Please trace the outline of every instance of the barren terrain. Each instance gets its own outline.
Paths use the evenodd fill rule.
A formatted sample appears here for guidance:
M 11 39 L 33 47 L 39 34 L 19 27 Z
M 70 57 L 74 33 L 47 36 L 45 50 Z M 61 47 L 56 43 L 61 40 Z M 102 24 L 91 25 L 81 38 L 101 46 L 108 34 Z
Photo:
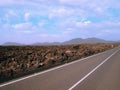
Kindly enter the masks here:
M 39 71 L 47 69 L 51 67 L 52 67 L 66 63 L 82 58 L 95 54 L 111 49 L 119 45 L 120 44 L 116 44 L 110 43 L 108 44 L 88 44 L 72 45 L 54 46 L 0 46 L 0 82 L 5 82 L 5 81 L 20 77 L 26 75 Z

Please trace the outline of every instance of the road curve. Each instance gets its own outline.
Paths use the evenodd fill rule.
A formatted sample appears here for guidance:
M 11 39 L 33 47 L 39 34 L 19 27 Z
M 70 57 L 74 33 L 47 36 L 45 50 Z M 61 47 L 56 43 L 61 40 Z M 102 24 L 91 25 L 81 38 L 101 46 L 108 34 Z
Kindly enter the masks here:
M 113 49 L 112 49 L 102 53 L 88 57 L 87 58 L 78 60 L 61 66 L 51 69 L 38 73 L 25 77 L 5 83 L 1 84 L 0 86 L 0 90 L 69 90 L 67 89 L 72 90 L 120 90 L 120 84 L 119 86 L 120 80 L 120 66 L 119 68 L 120 62 L 120 47 L 118 47 Z M 80 81 L 82 82 L 79 82 Z

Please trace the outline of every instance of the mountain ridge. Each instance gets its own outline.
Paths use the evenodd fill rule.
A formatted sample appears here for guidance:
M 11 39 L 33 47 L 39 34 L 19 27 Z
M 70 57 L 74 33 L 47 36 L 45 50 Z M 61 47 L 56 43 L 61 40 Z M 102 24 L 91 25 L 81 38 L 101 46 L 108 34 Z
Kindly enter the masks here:
M 74 39 L 64 42 L 64 44 L 88 44 L 101 43 L 111 43 L 116 41 L 109 41 L 102 39 L 96 38 L 92 37 L 94 38 L 85 38 L 87 39 L 78 38 Z
M 77 44 L 89 44 L 102 43 L 113 43 L 118 41 L 110 41 L 98 38 L 93 38 L 95 37 L 91 38 L 88 38 L 84 39 L 80 38 L 76 38 L 63 42 L 42 42 L 44 43 L 39 42 L 31 44 L 24 44 L 13 42 L 7 42 L 1 45 L 6 46 L 21 46 L 28 45 L 37 46 L 50 45 L 64 45 Z

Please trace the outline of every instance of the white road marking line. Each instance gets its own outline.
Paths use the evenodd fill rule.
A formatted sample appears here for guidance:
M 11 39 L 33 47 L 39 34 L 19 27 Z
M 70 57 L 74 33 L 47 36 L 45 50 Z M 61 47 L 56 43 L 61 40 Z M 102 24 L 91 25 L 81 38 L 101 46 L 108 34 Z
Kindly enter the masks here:
M 23 77 L 20 78 L 12 81 L 1 84 L 0 87 L 1 87 L 15 83 L 26 79 L 40 75 L 54 70 L 67 66 L 73 64 L 87 59 L 95 56 L 100 55 L 109 51 L 108 49 L 107 51 L 103 52 L 90 56 L 86 57 L 87 58 L 82 58 L 82 59 L 71 62 L 60 66 L 58 66 L 54 68 L 49 69 L 41 72 L 35 73 L 31 75 Z
M 86 75 L 76 83 L 71 87 L 67 90 L 72 90 L 79 84 L 84 80 L 96 70 L 101 66 L 107 61 L 114 55 L 120 50 L 118 50 L 116 51 L 111 55 L 108 57 L 96 67 Z

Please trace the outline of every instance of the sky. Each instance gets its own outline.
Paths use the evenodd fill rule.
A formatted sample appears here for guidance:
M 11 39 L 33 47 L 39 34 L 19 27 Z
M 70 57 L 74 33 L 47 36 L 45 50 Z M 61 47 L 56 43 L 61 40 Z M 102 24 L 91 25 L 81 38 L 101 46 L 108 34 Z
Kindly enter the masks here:
M 94 37 L 103 39 L 108 40 L 120 40 L 120 0 L 0 0 L 0 44 L 2 44 L 6 42 L 15 42 L 27 44 L 39 42 L 61 42 L 69 40 L 75 38 L 89 38 Z

